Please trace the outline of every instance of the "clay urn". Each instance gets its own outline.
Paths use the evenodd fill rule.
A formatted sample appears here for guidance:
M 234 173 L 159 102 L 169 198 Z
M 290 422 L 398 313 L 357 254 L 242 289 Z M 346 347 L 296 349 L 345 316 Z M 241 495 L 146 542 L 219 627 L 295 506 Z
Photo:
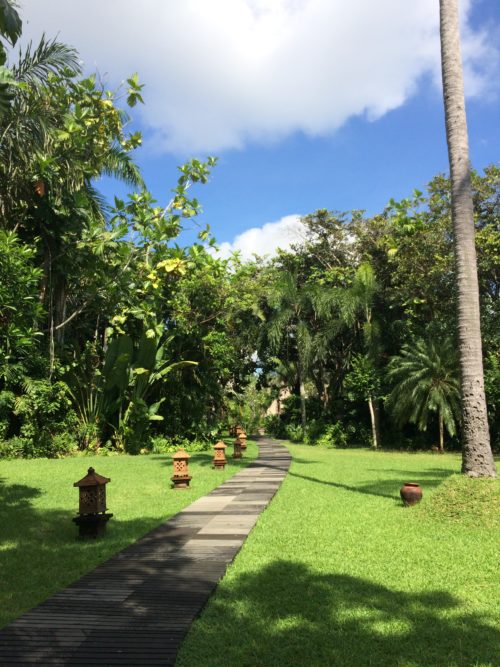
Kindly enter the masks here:
M 405 484 L 401 487 L 400 491 L 400 495 L 402 499 L 405 506 L 411 506 L 417 504 L 422 499 L 423 493 L 421 488 L 419 484 L 414 482 L 405 482 Z

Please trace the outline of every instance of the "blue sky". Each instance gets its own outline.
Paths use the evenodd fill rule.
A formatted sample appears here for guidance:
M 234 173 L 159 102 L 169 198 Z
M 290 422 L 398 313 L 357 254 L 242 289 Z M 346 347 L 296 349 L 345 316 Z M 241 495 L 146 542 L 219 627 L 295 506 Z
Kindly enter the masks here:
M 112 87 L 136 70 L 145 84 L 145 108 L 137 111 L 135 122 L 144 134 L 144 146 L 135 153 L 150 189 L 164 203 L 176 181 L 176 165 L 191 156 L 217 155 L 220 159 L 210 182 L 196 193 L 204 208 L 202 223 L 208 223 L 224 249 L 241 248 L 245 254 L 272 251 L 276 244 L 287 245 L 297 230 L 296 217 L 321 208 L 344 210 L 359 208 L 375 214 L 391 199 L 406 196 L 415 188 L 423 189 L 434 174 L 448 170 L 439 69 L 438 0 L 408 3 L 397 0 L 352 0 L 347 10 L 345 0 L 159 0 L 143 0 L 140 13 L 132 0 L 85 0 L 24 0 L 21 4 L 26 36 L 36 40 L 43 31 L 77 47 L 89 71 L 97 69 Z M 471 158 L 478 170 L 499 158 L 500 3 L 496 0 L 463 0 L 461 4 Z M 101 186 L 107 195 L 124 193 L 121 186 L 105 180 Z

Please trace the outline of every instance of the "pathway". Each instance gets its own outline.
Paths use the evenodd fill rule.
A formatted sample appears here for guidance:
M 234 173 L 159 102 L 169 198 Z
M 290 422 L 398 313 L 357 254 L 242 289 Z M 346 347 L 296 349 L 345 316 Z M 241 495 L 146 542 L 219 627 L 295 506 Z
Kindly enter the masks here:
M 260 452 L 257 459 L 206 496 L 201 498 L 64 590 L 50 598 L 0 631 L 0 665 L 7 667 L 23 665 L 87 665 L 112 667 L 116 665 L 140 666 L 173 665 L 179 647 L 193 620 L 197 617 L 262 512 L 275 494 L 287 472 L 291 458 L 285 447 L 262 437 L 259 441 Z

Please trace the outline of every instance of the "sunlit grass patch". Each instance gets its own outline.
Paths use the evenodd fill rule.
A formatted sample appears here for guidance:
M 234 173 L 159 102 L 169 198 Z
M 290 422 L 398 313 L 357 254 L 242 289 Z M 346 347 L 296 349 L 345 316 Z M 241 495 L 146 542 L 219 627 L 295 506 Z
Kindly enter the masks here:
M 500 530 L 500 479 L 472 479 L 462 475 L 453 475 L 441 485 L 433 496 L 432 501 L 423 506 L 423 512 L 433 518 L 455 522 L 465 526 L 483 527 L 493 530 Z
M 263 514 L 205 610 L 193 626 L 181 650 L 177 667 L 329 666 L 436 667 L 494 666 L 500 653 L 500 634 L 498 630 L 500 587 L 498 573 L 499 533 L 489 528 L 489 519 L 481 522 L 449 520 L 435 514 L 441 495 L 454 485 L 461 464 L 459 455 L 408 454 L 359 450 L 333 450 L 290 445 L 294 459 L 288 475 L 274 500 Z M 403 507 L 398 491 L 405 481 L 420 482 L 425 494 L 421 504 L 410 508 Z M 483 500 L 472 503 L 467 510 L 469 518 L 484 506 Z

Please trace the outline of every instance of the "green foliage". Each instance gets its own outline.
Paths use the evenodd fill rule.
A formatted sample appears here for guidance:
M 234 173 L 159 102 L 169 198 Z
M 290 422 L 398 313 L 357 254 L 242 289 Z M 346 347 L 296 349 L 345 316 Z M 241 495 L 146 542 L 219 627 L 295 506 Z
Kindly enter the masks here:
M 331 448 L 343 448 L 348 446 L 348 434 L 340 422 L 336 422 L 327 426 L 323 434 L 316 440 L 316 444 Z
M 0 0 L 0 37 L 6 40 L 10 45 L 14 46 L 21 35 L 22 29 L 22 22 L 14 4 L 11 0 Z M 13 97 L 12 87 L 15 83 L 12 73 L 5 65 L 6 61 L 6 53 L 4 45 L 0 38 L 0 117 L 8 111 L 9 105 Z
M 381 386 L 381 379 L 380 374 L 375 367 L 372 360 L 368 355 L 356 354 L 352 356 L 350 368 L 344 379 L 344 388 L 346 396 L 349 400 L 353 401 L 361 399 L 364 400 L 371 396 L 374 397 L 379 395 Z
M 174 453 L 181 448 L 190 453 L 193 453 L 211 450 L 213 443 L 206 441 L 193 441 L 186 438 L 179 437 L 175 438 L 167 438 L 160 436 L 156 436 L 151 439 L 151 453 L 156 454 L 170 454 Z
M 304 438 L 304 443 L 314 445 L 318 443 L 319 439 L 324 435 L 327 428 L 327 424 L 323 420 L 319 419 L 310 419 L 307 424 L 305 431 Z
M 285 426 L 285 432 L 286 438 L 295 443 L 303 443 L 305 435 L 303 427 L 299 424 L 294 424 L 292 423 Z
M 30 356 L 36 353 L 41 332 L 36 329 L 43 312 L 38 293 L 38 287 L 42 272 L 35 264 L 35 249 L 22 244 L 18 236 L 13 232 L 8 232 L 0 229 L 0 376 L 8 381 L 11 371 L 16 364 L 28 364 Z
M 401 355 L 392 358 L 388 371 L 389 377 L 395 384 L 393 389 L 386 402 L 388 408 L 394 417 L 396 423 L 403 424 L 408 421 L 415 424 L 422 431 L 426 430 L 432 413 L 438 413 L 450 435 L 455 435 L 458 418 L 460 397 L 457 354 L 452 340 L 447 340 L 437 342 L 419 339 L 402 347 Z
M 264 425 L 265 413 L 271 402 L 271 398 L 268 391 L 257 389 L 257 377 L 252 377 L 249 382 L 242 392 L 238 393 L 234 392 L 232 396 L 228 396 L 226 401 L 228 420 L 229 424 L 240 424 L 248 434 L 256 433 L 258 429 Z
M 242 422 L 250 432 L 258 427 L 271 400 L 283 403 L 281 416 L 266 420 L 273 433 L 315 443 L 321 437 L 329 438 L 327 426 L 340 424 L 350 443 L 364 442 L 370 418 L 375 445 L 381 430 L 390 445 L 411 437 L 420 448 L 432 443 L 407 427 L 391 425 L 378 404 L 399 382 L 389 361 L 414 340 L 439 340 L 455 327 L 455 280 L 451 246 L 449 181 L 438 175 L 426 190 L 390 204 L 378 215 L 367 217 L 361 210 L 344 213 L 320 210 L 304 217 L 305 239 L 290 252 L 281 252 L 271 261 L 242 262 L 237 255 L 223 261 L 212 250 L 217 245 L 209 227 L 200 227 L 196 241 L 182 248 L 179 236 L 201 211 L 197 188 L 208 181 L 217 159 L 190 160 L 181 166 L 168 202 L 157 202 L 149 192 L 132 157 L 142 137 L 128 128 L 128 110 L 143 102 L 143 85 L 135 73 L 117 90 L 107 90 L 98 76 L 83 76 L 77 52 L 69 46 L 43 37 L 36 45 L 28 44 L 0 75 L 10 98 L 0 114 L 0 391 L 23 397 L 25 382 L 67 383 L 72 436 L 63 443 L 63 416 L 49 413 L 38 435 L 21 431 L 29 417 L 16 414 L 13 401 L 0 408 L 0 438 L 23 438 L 11 450 L 52 455 L 72 450 L 74 437 L 81 451 L 148 451 L 151 437 L 185 438 L 189 441 L 211 442 L 231 420 Z M 493 436 L 497 437 L 496 357 L 499 347 L 498 273 L 500 169 L 493 165 L 473 177 L 489 415 Z M 128 184 L 131 193 L 109 206 L 95 187 L 103 174 Z M 0 0 L 0 31 L 9 45 L 19 36 L 20 23 L 11 2 Z M 444 418 L 446 410 L 435 395 L 428 403 L 428 416 L 408 414 L 421 425 L 436 411 Z M 447 416 L 448 428 L 459 436 L 459 426 Z
M 486 357 L 484 368 L 485 391 L 486 393 L 492 442 L 492 447 L 500 448 L 500 354 L 489 352 Z
M 267 434 L 271 435 L 272 437 L 279 438 L 285 438 L 286 436 L 285 425 L 283 421 L 277 413 L 272 415 L 267 415 L 264 420 L 263 426 Z
M 19 429 L 19 436 L 7 441 L 6 449 L 14 451 L 22 448 L 22 455 L 27 458 L 44 457 L 53 458 L 75 452 L 78 443 L 74 434 L 77 422 L 76 416 L 71 407 L 70 395 L 67 385 L 61 381 L 25 379 L 22 393 L 16 396 L 13 402 L 13 413 L 20 424 Z

